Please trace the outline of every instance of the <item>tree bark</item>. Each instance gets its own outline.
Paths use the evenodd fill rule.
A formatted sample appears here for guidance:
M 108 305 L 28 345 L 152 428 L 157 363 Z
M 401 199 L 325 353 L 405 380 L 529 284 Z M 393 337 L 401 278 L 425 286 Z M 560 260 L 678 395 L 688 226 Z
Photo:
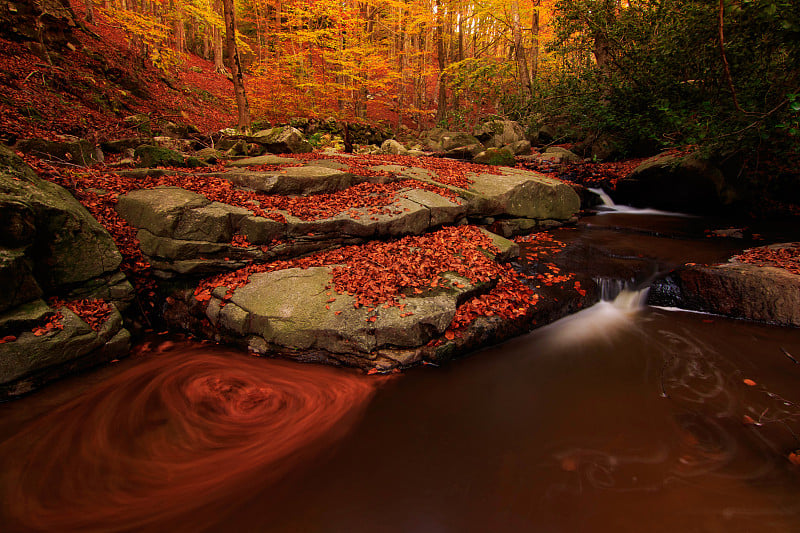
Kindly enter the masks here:
M 517 65 L 518 80 L 520 87 L 520 94 L 524 96 L 532 96 L 532 86 L 529 68 L 528 67 L 526 53 L 522 37 L 521 24 L 518 4 L 517 0 L 512 0 L 511 4 L 512 22 L 512 33 L 514 53 L 514 58 Z
M 438 60 L 439 73 L 438 80 L 438 100 L 436 118 L 437 123 L 445 120 L 447 113 L 447 92 L 444 77 L 444 72 L 446 68 L 446 63 L 445 46 L 443 32 L 444 19 L 442 15 L 442 7 L 441 0 L 436 0 L 436 6 L 437 10 L 435 35 Z
M 214 60 L 214 65 L 216 73 L 226 73 L 226 69 L 223 60 L 223 40 L 219 28 L 213 26 L 212 31 L 212 44 Z
M 183 53 L 185 50 L 185 33 L 184 16 L 182 0 L 174 0 L 175 19 L 174 23 L 175 35 L 175 48 L 178 53 Z
M 236 43 L 236 26 L 234 5 L 232 0 L 223 0 L 223 7 L 226 30 L 226 44 L 228 58 L 231 70 L 237 106 L 238 116 L 238 129 L 243 132 L 249 132 L 250 128 L 250 117 L 249 106 L 245 90 L 240 60 Z
M 86 22 L 90 24 L 94 24 L 94 19 L 93 0 L 85 0 L 85 8 Z

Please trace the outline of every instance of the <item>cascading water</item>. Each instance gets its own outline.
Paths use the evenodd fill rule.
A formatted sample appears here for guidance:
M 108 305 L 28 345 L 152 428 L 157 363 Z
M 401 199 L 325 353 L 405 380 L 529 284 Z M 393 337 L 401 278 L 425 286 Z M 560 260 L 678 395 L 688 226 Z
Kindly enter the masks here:
M 604 190 L 596 188 L 587 188 L 599 197 L 602 203 L 596 214 L 613 213 L 619 213 L 643 215 L 656 215 L 682 217 L 691 217 L 692 215 L 681 213 L 660 210 L 648 208 L 637 208 L 630 206 L 616 204 Z
M 638 289 L 631 288 L 634 282 L 610 278 L 596 278 L 595 282 L 599 285 L 601 300 L 594 305 L 584 310 L 560 320 L 548 327 L 552 329 L 550 340 L 555 346 L 560 346 L 589 343 L 599 340 L 612 342 L 618 333 L 635 327 L 637 313 L 645 308 L 649 287 Z
M 595 283 L 597 284 L 600 290 L 600 303 L 608 302 L 620 310 L 635 311 L 642 309 L 646 304 L 649 291 L 649 286 L 637 289 L 633 288 L 635 283 L 634 280 L 626 280 L 610 278 L 594 278 Z

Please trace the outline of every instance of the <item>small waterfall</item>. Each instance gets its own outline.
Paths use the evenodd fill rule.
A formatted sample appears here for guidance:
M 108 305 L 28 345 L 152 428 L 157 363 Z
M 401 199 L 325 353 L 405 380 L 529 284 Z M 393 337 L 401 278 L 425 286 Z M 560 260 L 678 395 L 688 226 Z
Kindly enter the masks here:
M 595 194 L 600 198 L 602 202 L 602 206 L 607 208 L 612 209 L 616 208 L 616 204 L 614 202 L 603 189 L 597 188 L 588 188 L 589 191 Z
M 601 342 L 612 343 L 621 335 L 636 330 L 636 314 L 646 306 L 649 287 L 637 290 L 633 288 L 637 284 L 632 280 L 625 280 L 610 278 L 594 278 L 601 292 L 601 301 L 586 309 L 562 319 L 549 326 L 551 333 L 547 340 L 554 345 L 564 347 Z
M 613 278 L 595 278 L 594 280 L 600 289 L 600 294 L 601 302 L 607 302 L 622 311 L 635 311 L 643 308 L 646 303 L 649 291 L 649 286 L 641 289 L 636 289 L 632 288 L 635 284 L 634 280 L 625 280 Z
M 648 208 L 637 208 L 625 205 L 617 205 L 604 190 L 597 188 L 586 188 L 590 191 L 598 196 L 602 202 L 598 210 L 597 214 L 612 213 L 619 213 L 641 215 L 656 215 L 682 217 L 694 217 L 684 213 L 671 212 Z

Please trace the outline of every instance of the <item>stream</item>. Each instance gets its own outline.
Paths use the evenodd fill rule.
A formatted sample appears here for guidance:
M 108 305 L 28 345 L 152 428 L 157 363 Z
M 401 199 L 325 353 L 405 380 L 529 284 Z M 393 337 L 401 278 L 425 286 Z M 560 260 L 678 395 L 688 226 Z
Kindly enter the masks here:
M 348 370 L 253 357 L 226 347 L 188 340 L 178 335 L 150 337 L 135 348 L 131 357 L 99 370 L 61 381 L 25 398 L 0 405 L 0 524 L 4 533 L 31 531 L 443 532 L 650 532 L 800 532 L 800 469 L 786 457 L 800 445 L 800 331 L 677 310 L 645 306 L 648 285 L 659 274 L 686 262 L 716 262 L 754 243 L 742 239 L 706 238 L 706 230 L 724 222 L 608 206 L 600 213 L 582 218 L 577 228 L 554 229 L 553 236 L 567 245 L 559 255 L 559 265 L 592 277 L 607 297 L 595 306 L 527 334 L 440 367 L 424 366 L 391 376 L 367 376 Z M 752 230 L 784 238 L 780 227 Z

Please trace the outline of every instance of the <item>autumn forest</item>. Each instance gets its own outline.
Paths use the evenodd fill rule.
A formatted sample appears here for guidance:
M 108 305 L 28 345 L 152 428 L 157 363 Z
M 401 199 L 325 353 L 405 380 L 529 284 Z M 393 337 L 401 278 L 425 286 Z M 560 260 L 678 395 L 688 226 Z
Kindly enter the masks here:
M 794 0 L 7 0 L 0 3 L 0 521 L 4 533 L 88 531 L 262 532 L 649 533 L 790 533 L 800 530 L 800 130 L 800 13 Z

